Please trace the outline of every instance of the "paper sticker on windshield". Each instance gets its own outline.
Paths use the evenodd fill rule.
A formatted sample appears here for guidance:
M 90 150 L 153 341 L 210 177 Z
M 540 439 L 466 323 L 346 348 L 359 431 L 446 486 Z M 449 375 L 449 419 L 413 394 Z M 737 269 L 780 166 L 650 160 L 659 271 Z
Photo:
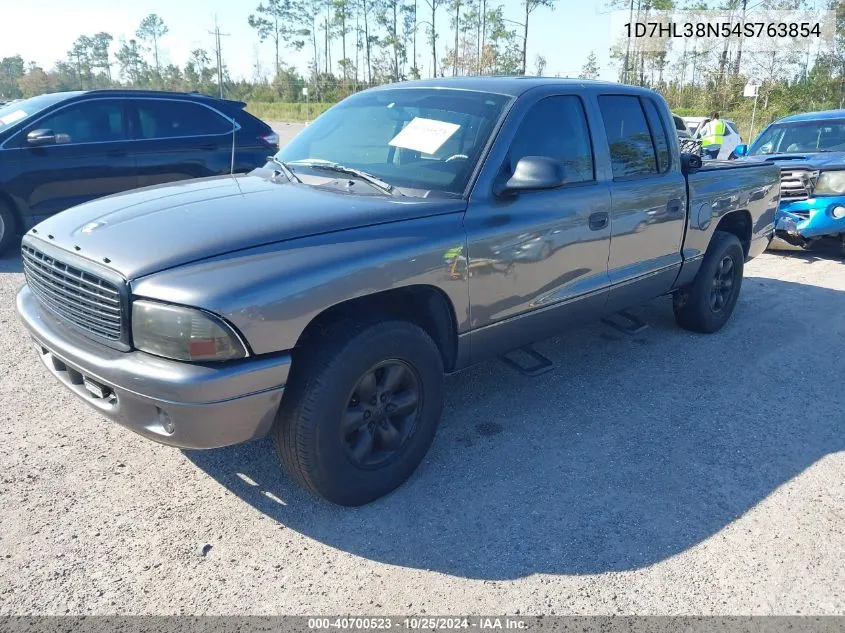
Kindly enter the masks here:
M 437 120 L 415 117 L 390 141 L 389 145 L 421 152 L 427 154 L 433 154 L 459 129 L 460 125 Z
M 7 115 L 0 117 L 0 124 L 8 125 L 22 119 L 26 118 L 29 115 L 23 110 L 18 110 L 14 111 Z

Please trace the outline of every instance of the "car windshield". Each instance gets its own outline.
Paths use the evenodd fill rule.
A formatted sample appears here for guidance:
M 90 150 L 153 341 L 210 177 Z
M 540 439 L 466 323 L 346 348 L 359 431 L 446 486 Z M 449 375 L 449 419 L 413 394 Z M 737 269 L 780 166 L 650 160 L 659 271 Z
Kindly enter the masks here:
M 34 115 L 57 102 L 66 99 L 69 95 L 66 93 L 55 93 L 42 95 L 28 99 L 10 103 L 0 108 L 0 132 Z
M 497 94 L 463 90 L 410 88 L 399 88 L 360 93 L 350 97 L 326 112 L 309 125 L 277 154 L 276 158 L 284 162 L 308 183 L 306 162 L 319 171 L 319 162 L 360 170 L 402 190 L 407 195 L 458 195 L 462 194 L 510 97 Z
M 830 151 L 845 151 L 845 118 L 835 120 L 823 120 L 776 124 L 769 126 L 754 142 L 748 153 L 750 155 L 762 155 L 797 152 L 808 153 Z

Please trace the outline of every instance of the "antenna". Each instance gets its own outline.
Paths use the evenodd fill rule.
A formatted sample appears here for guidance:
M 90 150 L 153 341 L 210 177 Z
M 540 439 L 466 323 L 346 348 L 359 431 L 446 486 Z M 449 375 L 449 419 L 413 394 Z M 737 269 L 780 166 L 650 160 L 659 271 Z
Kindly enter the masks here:
M 232 124 L 232 145 L 231 156 L 230 171 L 230 175 L 234 175 L 235 152 L 236 144 L 236 137 L 237 125 L 233 116 L 231 120 Z
M 223 90 L 222 55 L 221 36 L 229 36 L 229 33 L 221 33 L 219 27 L 216 13 L 214 16 L 214 30 L 207 33 L 215 36 L 215 51 L 217 64 L 218 90 L 220 99 L 224 99 Z M 230 117 L 230 121 L 232 125 L 232 142 L 230 162 L 230 175 L 234 175 L 237 123 L 234 117 Z

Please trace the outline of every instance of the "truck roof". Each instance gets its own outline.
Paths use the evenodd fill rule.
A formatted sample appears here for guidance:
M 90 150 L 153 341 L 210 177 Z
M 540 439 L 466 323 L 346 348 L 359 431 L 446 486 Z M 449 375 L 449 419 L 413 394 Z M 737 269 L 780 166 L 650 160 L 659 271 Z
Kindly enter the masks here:
M 460 77 L 428 79 L 388 84 L 371 90 L 382 90 L 392 88 L 443 88 L 495 93 L 516 97 L 534 88 L 552 85 L 559 85 L 572 88 L 602 88 L 611 90 L 615 92 L 634 93 L 653 93 L 648 89 L 612 82 L 574 78 L 541 77 L 533 76 L 476 76 L 474 77 Z
M 821 120 L 836 119 L 845 119 L 845 109 L 832 110 L 803 113 L 784 117 L 777 120 L 776 123 L 784 123 Z

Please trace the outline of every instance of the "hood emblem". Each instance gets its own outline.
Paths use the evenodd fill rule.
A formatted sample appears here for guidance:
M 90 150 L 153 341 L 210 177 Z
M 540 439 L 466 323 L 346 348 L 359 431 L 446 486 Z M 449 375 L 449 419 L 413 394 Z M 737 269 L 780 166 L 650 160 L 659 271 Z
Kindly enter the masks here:
M 81 232 L 87 234 L 92 232 L 100 227 L 105 226 L 106 222 L 90 222 L 82 227 Z

